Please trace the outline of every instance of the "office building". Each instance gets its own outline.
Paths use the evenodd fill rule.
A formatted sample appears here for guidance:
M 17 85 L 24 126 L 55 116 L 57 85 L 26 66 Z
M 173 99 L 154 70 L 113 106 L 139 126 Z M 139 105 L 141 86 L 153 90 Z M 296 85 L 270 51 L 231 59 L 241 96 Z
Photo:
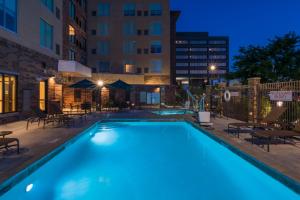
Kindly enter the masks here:
M 229 70 L 229 38 L 224 36 L 211 36 L 206 32 L 177 32 L 176 37 L 175 46 L 176 44 L 176 55 L 172 59 L 176 64 L 172 66 L 175 70 L 173 71 L 175 79 L 174 80 L 178 84 L 187 84 L 196 86 L 200 86 L 206 84 L 212 84 L 221 80 Z

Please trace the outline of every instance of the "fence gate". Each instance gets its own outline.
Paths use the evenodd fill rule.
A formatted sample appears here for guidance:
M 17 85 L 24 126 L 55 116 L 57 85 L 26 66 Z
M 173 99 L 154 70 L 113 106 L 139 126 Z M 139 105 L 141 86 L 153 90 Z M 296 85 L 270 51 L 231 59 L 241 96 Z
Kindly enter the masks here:
M 281 116 L 280 121 L 287 123 L 291 123 L 295 122 L 300 119 L 300 81 L 294 81 L 292 82 L 269 83 L 264 84 L 260 84 L 258 90 L 258 118 L 263 119 L 273 108 L 277 106 L 282 106 L 287 108 L 286 112 Z
M 249 110 L 248 105 L 249 107 L 249 99 L 248 92 L 249 88 L 248 85 L 241 85 L 237 86 L 232 86 L 228 87 L 223 90 L 222 104 L 223 110 L 223 115 L 227 117 L 243 121 L 248 121 L 248 116 Z M 224 95 L 225 91 L 229 91 L 230 93 L 230 100 L 225 100 Z

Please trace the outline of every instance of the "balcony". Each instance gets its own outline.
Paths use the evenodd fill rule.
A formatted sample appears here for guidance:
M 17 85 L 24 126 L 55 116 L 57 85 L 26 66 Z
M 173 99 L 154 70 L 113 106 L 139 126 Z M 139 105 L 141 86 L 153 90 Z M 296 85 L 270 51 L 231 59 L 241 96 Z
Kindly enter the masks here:
M 63 76 L 72 77 L 92 77 L 92 73 L 91 68 L 87 67 L 76 61 L 66 60 L 60 60 L 58 64 L 58 72 L 60 72 Z

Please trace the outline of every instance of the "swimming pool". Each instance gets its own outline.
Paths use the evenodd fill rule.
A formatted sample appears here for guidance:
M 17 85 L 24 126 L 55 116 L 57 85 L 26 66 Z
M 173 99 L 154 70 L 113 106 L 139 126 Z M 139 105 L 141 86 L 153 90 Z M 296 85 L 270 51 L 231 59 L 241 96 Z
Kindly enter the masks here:
M 208 200 L 255 200 L 259 199 L 270 200 L 280 199 L 289 200 L 300 199 L 298 194 L 240 157 L 221 144 L 212 139 L 188 123 L 184 122 L 109 122 L 107 123 L 100 123 L 69 144 L 59 153 L 48 162 L 39 168 L 33 173 L 17 184 L 0 198 L 2 200 L 51 200 L 90 200 L 94 199 L 109 200 L 197 200 L 203 199 Z
M 164 110 L 152 111 L 152 113 L 160 115 L 178 115 L 189 114 L 193 114 L 193 111 L 181 109 L 178 109 L 174 110 Z

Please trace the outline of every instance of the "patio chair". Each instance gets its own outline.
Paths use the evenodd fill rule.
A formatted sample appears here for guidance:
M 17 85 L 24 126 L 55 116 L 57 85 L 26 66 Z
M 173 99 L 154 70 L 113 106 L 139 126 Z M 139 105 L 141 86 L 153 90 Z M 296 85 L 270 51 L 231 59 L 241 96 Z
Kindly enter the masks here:
M 42 120 L 44 121 L 43 125 L 43 128 L 45 128 L 47 124 L 52 123 L 54 125 L 56 123 L 58 123 L 60 125 L 68 125 L 68 126 L 72 124 L 75 125 L 75 119 L 71 117 L 70 118 L 68 114 L 64 114 L 60 107 L 56 106 L 57 105 L 52 105 L 52 113 Z
M 18 150 L 20 149 L 19 146 L 19 140 L 16 138 L 0 138 L 0 151 L 1 149 L 5 149 L 7 150 L 12 147 L 17 147 L 17 153 L 19 154 L 20 151 Z
M 38 123 L 38 127 L 39 126 L 41 121 L 46 120 L 44 119 L 48 117 L 47 114 L 39 110 L 34 110 L 36 111 L 32 111 L 34 112 L 30 114 L 32 115 L 28 118 L 27 119 L 26 131 L 27 130 L 29 129 L 29 124 L 32 124 L 36 122 Z
M 283 142 L 286 143 L 286 139 L 295 137 L 300 136 L 300 121 L 298 121 L 293 129 L 294 130 L 281 130 L 277 129 L 269 130 L 258 130 L 252 133 L 251 136 L 252 136 L 251 141 L 253 145 L 254 143 L 254 138 L 262 139 L 267 141 L 267 150 L 269 153 L 270 149 L 270 145 L 272 140 L 276 138 L 281 138 L 285 141 Z
M 287 109 L 286 107 L 274 107 L 268 115 L 258 123 L 251 123 L 246 122 L 236 123 L 229 123 L 227 128 L 227 132 L 230 133 L 230 130 L 234 130 L 234 132 L 238 137 L 239 138 L 241 131 L 244 131 L 252 133 L 254 129 L 259 128 L 267 129 L 274 125 L 274 124 L 279 123 L 279 118 L 284 114 Z

